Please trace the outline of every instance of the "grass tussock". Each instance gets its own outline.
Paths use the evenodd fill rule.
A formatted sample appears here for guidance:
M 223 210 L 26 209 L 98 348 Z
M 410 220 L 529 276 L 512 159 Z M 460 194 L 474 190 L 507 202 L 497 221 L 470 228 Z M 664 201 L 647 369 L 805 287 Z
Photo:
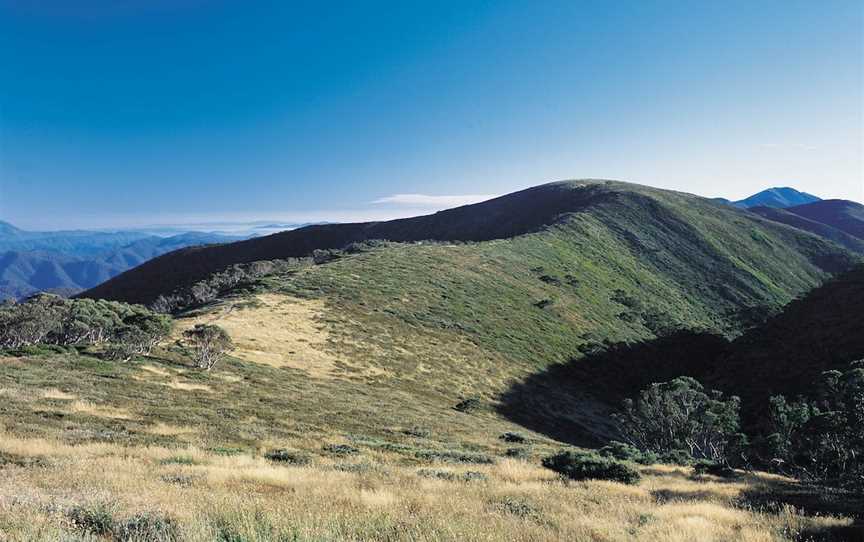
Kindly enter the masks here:
M 747 476 L 732 483 L 708 476 L 694 478 L 687 468 L 643 467 L 641 483 L 632 486 L 608 481 L 569 481 L 536 464 L 504 457 L 493 464 L 447 464 L 441 468 L 401 465 L 393 458 L 383 466 L 384 456 L 373 457 L 364 469 L 342 469 L 340 459 L 323 454 L 308 463 L 290 465 L 253 453 L 222 454 L 195 448 L 125 447 L 112 444 L 71 445 L 48 439 L 26 439 L 3 434 L 0 439 L 0 454 L 39 458 L 50 462 L 38 468 L 18 465 L 4 466 L 0 486 L 0 539 L 11 542 L 70 540 L 157 541 L 404 540 L 455 541 L 634 540 L 775 541 L 800 539 L 801 533 L 816 533 L 849 528 L 851 519 L 806 516 L 789 507 L 771 513 L 735 505 L 741 491 L 772 482 L 771 477 Z

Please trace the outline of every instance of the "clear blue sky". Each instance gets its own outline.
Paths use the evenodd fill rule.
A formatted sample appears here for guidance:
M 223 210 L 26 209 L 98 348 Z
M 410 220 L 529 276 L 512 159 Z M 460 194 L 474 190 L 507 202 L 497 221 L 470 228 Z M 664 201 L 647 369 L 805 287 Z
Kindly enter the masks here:
M 864 200 L 864 82 L 864 4 L 860 0 L 792 1 L 530 1 L 330 2 L 162 0 L 0 0 L 0 218 L 29 228 L 88 227 L 233 220 L 341 220 L 405 215 L 563 178 L 615 178 L 703 194 L 740 197 L 773 185 L 790 185 L 822 196 Z

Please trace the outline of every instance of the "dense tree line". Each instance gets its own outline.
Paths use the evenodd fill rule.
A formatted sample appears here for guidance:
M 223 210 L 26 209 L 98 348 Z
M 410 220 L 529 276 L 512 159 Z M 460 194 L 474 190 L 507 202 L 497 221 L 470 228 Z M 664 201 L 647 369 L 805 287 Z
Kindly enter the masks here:
M 254 285 L 255 281 L 263 277 L 287 271 L 296 267 L 305 261 L 296 259 L 283 260 L 259 261 L 246 264 L 235 264 L 220 272 L 215 273 L 187 288 L 165 295 L 161 295 L 150 305 L 150 309 L 157 313 L 172 314 L 209 303 L 229 292 Z
M 145 355 L 170 332 L 172 321 L 169 316 L 157 314 L 142 306 L 103 300 L 81 299 L 71 300 L 48 294 L 39 294 L 19 303 L 8 302 L 0 306 L 0 347 L 12 349 L 43 345 L 69 346 L 104 345 L 110 358 L 127 360 L 136 355 Z
M 740 431 L 740 401 L 736 396 L 726 397 L 719 391 L 707 390 L 694 378 L 680 377 L 667 382 L 651 384 L 635 398 L 625 400 L 622 410 L 613 416 L 624 442 L 603 448 L 616 458 L 640 462 L 660 461 L 689 464 L 708 461 L 719 467 L 767 468 L 813 482 L 864 491 L 864 360 L 850 364 L 848 370 L 824 372 L 814 397 L 791 401 L 781 395 L 770 399 L 770 418 L 763 431 L 751 439 Z
M 229 293 L 252 287 L 261 278 L 291 271 L 302 265 L 320 265 L 337 260 L 347 255 L 368 251 L 391 243 L 375 239 L 351 243 L 340 249 L 315 249 L 309 258 L 294 258 L 257 261 L 245 264 L 235 264 L 200 281 L 167 295 L 161 295 L 149 306 L 153 311 L 165 314 L 174 314 L 209 303 Z

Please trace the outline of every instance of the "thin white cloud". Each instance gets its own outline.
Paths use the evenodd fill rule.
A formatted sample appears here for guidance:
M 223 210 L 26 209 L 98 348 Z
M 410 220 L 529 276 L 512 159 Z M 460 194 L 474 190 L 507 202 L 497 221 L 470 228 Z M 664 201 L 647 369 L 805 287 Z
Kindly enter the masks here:
M 447 208 L 476 203 L 497 197 L 493 195 L 481 195 L 477 194 L 461 195 L 437 195 L 415 194 L 395 194 L 390 196 L 382 197 L 371 202 L 372 204 L 381 205 L 395 205 L 408 207 L 427 208 Z

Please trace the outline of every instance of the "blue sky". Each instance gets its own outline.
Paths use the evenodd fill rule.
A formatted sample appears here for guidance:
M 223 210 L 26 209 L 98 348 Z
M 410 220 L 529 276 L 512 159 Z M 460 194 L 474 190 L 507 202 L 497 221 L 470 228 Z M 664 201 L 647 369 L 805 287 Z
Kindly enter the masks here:
M 864 200 L 864 5 L 860 1 L 586 2 L 577 1 L 291 2 L 176 0 L 0 1 L 0 218 L 28 228 L 113 227 L 149 224 L 267 220 L 293 221 L 374 219 L 410 215 L 563 178 L 614 178 L 713 196 L 741 197 L 770 186 L 789 185 L 822 196 Z

